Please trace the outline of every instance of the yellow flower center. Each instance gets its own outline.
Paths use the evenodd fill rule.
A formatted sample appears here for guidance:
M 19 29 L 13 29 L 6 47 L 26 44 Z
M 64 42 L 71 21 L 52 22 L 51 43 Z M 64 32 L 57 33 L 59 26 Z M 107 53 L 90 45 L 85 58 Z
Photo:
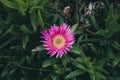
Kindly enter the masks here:
M 65 41 L 66 41 L 64 37 L 61 35 L 56 35 L 53 39 L 53 45 L 54 47 L 59 49 L 63 47 L 65 45 Z

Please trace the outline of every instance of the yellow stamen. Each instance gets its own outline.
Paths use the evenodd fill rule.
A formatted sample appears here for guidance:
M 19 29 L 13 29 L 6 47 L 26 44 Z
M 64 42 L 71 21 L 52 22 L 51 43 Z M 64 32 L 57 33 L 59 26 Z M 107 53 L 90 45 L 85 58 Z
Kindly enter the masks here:
M 53 39 L 53 45 L 55 48 L 59 48 L 59 49 L 63 47 L 65 44 L 65 38 L 61 35 L 56 35 Z

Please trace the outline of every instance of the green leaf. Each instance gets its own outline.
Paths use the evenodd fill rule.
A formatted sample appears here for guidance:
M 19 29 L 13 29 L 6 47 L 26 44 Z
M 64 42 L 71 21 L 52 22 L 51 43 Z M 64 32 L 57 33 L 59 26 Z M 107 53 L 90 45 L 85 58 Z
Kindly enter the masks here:
M 107 8 L 108 10 L 110 6 L 109 0 L 104 0 L 104 3 Z
M 63 66 L 66 67 L 67 65 L 68 62 L 69 64 L 70 60 L 67 55 L 68 54 L 64 54 L 64 56 L 63 56 L 61 61 Z
M 96 47 L 93 45 L 91 45 L 89 46 L 91 50 L 95 53 L 95 55 L 98 53 Z
M 113 9 L 113 4 L 111 4 L 110 7 L 108 14 L 108 16 L 110 16 L 114 14 L 114 9 L 113 11 L 114 7 Z
M 1 33 L 0 38 L 2 38 L 8 35 L 9 34 L 9 30 L 5 31 L 2 35 Z
M 57 14 L 59 11 L 56 9 L 48 6 L 44 6 L 44 10 L 47 12 Z M 49 15 L 48 14 L 48 16 L 49 16 Z
M 117 20 L 119 16 L 118 17 L 115 13 L 114 15 L 114 11 L 113 4 L 111 4 L 109 11 L 108 16 L 106 20 L 106 31 L 107 35 L 106 33 L 107 38 L 109 38 L 114 34 L 118 32 L 120 32 L 120 25 L 117 21 Z
M 85 34 L 81 34 L 77 40 L 76 44 L 79 45 L 79 44 L 82 40 L 84 38 Z
M 100 38 L 94 39 L 96 38 L 88 38 L 83 40 L 82 39 L 81 43 L 96 43 L 100 42 L 101 39 Z
M 24 36 L 22 39 L 23 50 L 24 49 L 25 49 L 27 44 L 29 40 L 29 36 Z
M 66 76 L 65 79 L 71 79 L 75 78 L 75 77 L 83 74 L 84 73 L 86 72 L 81 70 L 80 70 L 77 70 L 73 71 Z
M 110 37 L 115 33 L 119 31 L 120 31 L 120 24 L 117 23 L 117 16 L 113 15 L 109 16 L 108 16 L 106 20 L 106 31 L 107 35 L 105 35 L 109 38 Z
M 0 49 L 1 49 L 9 44 L 15 40 L 15 38 L 13 37 L 9 39 L 2 44 L 0 45 Z
M 25 76 L 20 79 L 21 80 L 32 80 L 32 78 L 28 76 Z
M 111 44 L 113 48 L 114 47 L 116 50 L 120 50 L 120 43 L 116 41 L 113 41 L 115 42 Z
M 30 19 L 33 29 L 34 32 L 38 31 L 37 30 L 37 17 L 35 13 L 36 12 L 32 12 L 30 15 Z
M 95 72 L 96 77 L 106 80 L 106 77 L 102 74 L 101 73 Z
M 10 69 L 8 65 L 6 65 L 3 69 L 1 74 L 0 77 L 0 78 L 4 78 L 7 77 L 7 73 L 8 74 Z
M 58 21 L 59 15 L 57 14 L 55 14 L 52 20 L 52 24 L 56 23 L 57 19 Z
M 78 46 L 74 45 L 73 46 L 70 52 L 80 55 L 84 55 L 82 51 Z
M 58 60 L 56 59 L 48 59 L 44 61 L 42 65 L 43 68 L 45 68 L 54 64 L 58 62 Z
M 27 54 L 26 59 L 28 64 L 30 64 L 35 61 L 33 60 L 35 56 L 35 54 L 31 54 L 28 56 Z
M 19 9 L 19 5 L 17 3 L 7 0 L 1 0 L 2 3 L 8 7 L 14 9 Z
M 42 11 L 38 10 L 38 20 L 40 25 L 43 30 L 44 28 L 44 23 L 41 12 Z
M 119 54 L 113 59 L 116 59 L 112 61 L 115 61 L 113 63 L 113 67 L 116 67 L 120 62 L 120 54 Z
M 107 50 L 108 56 L 113 56 L 113 52 L 111 47 L 109 46 L 108 45 Z
M 106 30 L 99 30 L 96 32 L 98 35 L 102 35 L 105 36 L 106 34 Z
M 4 29 L 8 28 L 8 25 L 7 27 L 4 20 L 0 18 L 0 30 L 4 30 Z
M 94 16 L 91 16 L 88 18 L 92 26 L 97 30 L 101 29 Z
M 34 33 L 25 26 L 26 25 L 21 25 L 20 28 L 24 33 L 28 34 L 32 34 Z
M 59 80 L 59 76 L 57 75 L 52 75 L 52 80 Z
M 43 46 L 37 46 L 36 48 L 32 49 L 33 52 L 45 50 Z
M 29 6 L 22 0 L 16 0 L 19 5 L 19 10 L 21 11 L 22 15 L 25 15 L 27 10 L 27 6 Z
M 58 23 L 59 25 L 63 23 L 64 23 L 64 19 L 60 16 L 59 15 Z
M 15 25 L 11 25 L 9 29 L 9 30 L 11 34 L 15 34 L 17 32 L 16 27 Z
M 80 63 L 74 60 L 72 60 L 71 63 L 76 67 L 85 71 L 86 71 L 86 68 L 84 67 L 85 66 Z
M 49 2 L 49 0 L 42 0 L 39 5 L 43 6 Z
M 77 23 L 75 24 L 71 27 L 72 32 L 76 32 L 75 31 L 77 28 L 79 24 Z
M 17 68 L 17 67 L 13 68 L 9 71 L 9 72 L 7 76 L 13 76 L 11 75 L 16 74 Z M 12 79 L 13 79 L 13 78 L 12 77 Z
M 17 45 L 13 46 L 11 46 L 10 49 L 17 49 L 15 50 L 19 49 L 22 49 L 24 47 Z

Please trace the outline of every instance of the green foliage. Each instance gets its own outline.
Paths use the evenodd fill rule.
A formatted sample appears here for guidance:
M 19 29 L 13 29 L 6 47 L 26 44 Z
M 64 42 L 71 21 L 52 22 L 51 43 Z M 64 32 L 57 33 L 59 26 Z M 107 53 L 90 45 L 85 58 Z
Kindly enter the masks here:
M 79 0 L 0 0 L 0 80 L 120 80 L 120 24 L 120 1 L 118 0 L 115 1 L 111 0 L 95 0 L 98 4 L 102 3 L 103 5 L 96 8 L 93 15 L 83 15 L 85 7 L 89 5 L 90 0 L 83 0 L 85 1 Z M 70 25 L 71 29 L 74 33 L 76 41 L 71 50 L 61 58 L 50 57 L 47 52 L 42 45 L 42 42 L 40 42 L 41 31 L 47 29 L 52 25 L 55 24 L 59 25 L 64 22 Z M 64 9 L 68 4 L 70 7 L 69 15 L 66 13 L 64 13 Z M 83 22 L 80 21 L 84 18 Z M 86 23 L 86 18 L 88 22 Z

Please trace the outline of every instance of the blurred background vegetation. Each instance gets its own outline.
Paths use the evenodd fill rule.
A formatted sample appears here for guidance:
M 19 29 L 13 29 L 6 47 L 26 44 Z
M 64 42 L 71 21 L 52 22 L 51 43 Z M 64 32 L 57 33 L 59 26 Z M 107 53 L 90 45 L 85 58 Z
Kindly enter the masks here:
M 0 0 L 0 80 L 120 80 L 120 0 Z M 76 42 L 70 52 L 66 55 L 59 59 L 54 57 L 50 58 L 49 56 L 42 46 L 42 44 L 40 41 L 41 31 L 47 29 L 52 25 L 55 24 L 59 25 L 65 21 L 71 28 L 75 35 Z

